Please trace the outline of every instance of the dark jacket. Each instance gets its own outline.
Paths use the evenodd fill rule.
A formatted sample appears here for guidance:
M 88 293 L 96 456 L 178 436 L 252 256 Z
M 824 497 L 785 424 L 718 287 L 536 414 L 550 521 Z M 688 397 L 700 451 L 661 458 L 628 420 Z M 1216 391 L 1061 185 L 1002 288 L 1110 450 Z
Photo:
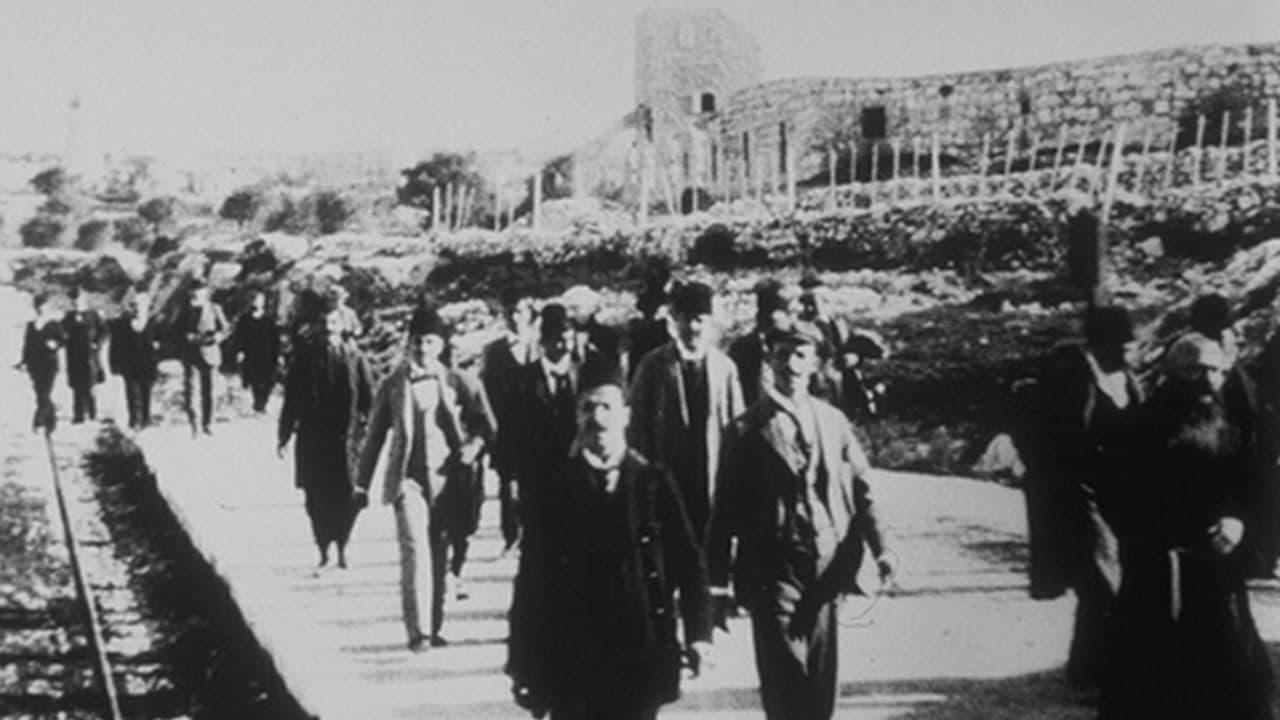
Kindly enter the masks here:
M 568 461 L 570 448 L 576 435 L 576 418 L 572 401 L 567 408 L 559 408 L 555 402 L 541 362 L 533 362 L 516 370 L 508 393 L 506 417 L 499 424 L 494 467 L 500 472 L 509 473 L 521 482 L 522 503 L 536 502 L 534 496 L 545 478 L 553 477 L 562 471 Z M 571 371 L 573 395 L 577 396 L 578 372 L 575 365 Z
M 737 366 L 738 374 L 741 383 L 745 404 L 749 407 L 755 403 L 760 394 L 762 383 L 761 377 L 766 360 L 765 344 L 758 330 L 752 330 L 749 334 L 735 340 L 729 345 L 727 353 Z
M 877 557 L 883 552 L 883 544 L 866 477 L 871 468 L 845 416 L 831 405 L 814 398 L 821 461 L 826 476 L 824 502 L 837 543 L 829 549 L 815 548 L 813 578 L 787 577 L 794 568 L 789 560 L 797 540 L 789 520 L 800 488 L 807 458 L 795 419 L 767 392 L 731 428 L 726 441 L 706 549 L 712 583 L 725 586 L 732 571 L 736 597 L 742 605 L 763 612 L 791 612 L 802 596 L 822 604 L 840 594 L 860 592 L 855 582 L 865 543 Z M 736 558 L 731 555 L 731 540 L 737 538 Z
M 233 354 L 238 360 L 240 376 L 246 386 L 274 381 L 279 357 L 280 337 L 274 316 L 265 312 L 261 317 L 255 317 L 247 311 L 238 318 L 231 336 L 231 347 Z
M 596 488 L 586 462 L 577 456 L 555 480 L 557 501 L 540 506 L 539 537 L 530 536 L 521 557 L 510 616 L 508 673 L 553 696 L 559 688 L 579 687 L 588 683 L 652 701 L 671 701 L 677 696 L 681 653 L 676 633 L 675 591 L 679 589 L 679 612 L 687 642 L 711 639 L 710 602 L 706 566 L 670 475 L 631 451 L 621 465 L 616 489 L 609 497 Z
M 505 334 L 485 345 L 482 351 L 480 377 L 494 414 L 499 424 L 503 423 L 509 409 L 508 394 L 514 382 L 516 372 L 525 364 L 518 361 Z
M 110 322 L 110 343 L 108 349 L 108 362 L 111 372 L 127 379 L 151 383 L 156 379 L 159 350 L 158 332 L 153 322 L 147 322 L 140 332 L 132 324 L 133 316 L 125 314 Z
M 100 355 L 101 345 L 105 335 L 105 326 L 97 312 L 91 311 L 71 311 L 65 314 L 62 322 L 66 338 L 67 373 L 67 383 L 73 387 L 84 387 L 101 382 L 103 377 Z
M 56 374 L 59 368 L 58 353 L 66 340 L 61 324 L 55 321 L 48 322 L 41 326 L 37 321 L 27 322 L 21 356 L 24 368 L 31 377 L 50 377 Z
M 356 427 L 363 424 L 371 405 L 371 376 L 365 360 L 353 344 L 345 342 L 335 348 L 324 342 L 314 342 L 295 354 L 287 373 L 283 402 L 278 427 L 278 442 L 281 446 L 296 434 L 295 453 L 295 484 L 299 487 L 321 484 L 352 484 L 351 475 L 354 463 Z

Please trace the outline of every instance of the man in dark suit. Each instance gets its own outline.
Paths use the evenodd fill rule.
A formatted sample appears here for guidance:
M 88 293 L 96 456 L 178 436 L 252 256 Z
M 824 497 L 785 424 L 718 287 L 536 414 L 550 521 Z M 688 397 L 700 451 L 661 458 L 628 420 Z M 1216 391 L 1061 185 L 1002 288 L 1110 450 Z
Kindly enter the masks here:
M 757 285 L 755 290 L 757 311 L 755 328 L 749 333 L 730 343 L 728 354 L 736 364 L 746 404 L 751 407 L 760 394 L 761 388 L 770 384 L 768 374 L 766 336 L 775 329 L 786 329 L 794 322 L 788 300 L 784 295 L 782 286 L 777 280 L 767 279 Z
M 526 533 L 530 530 L 529 523 L 546 516 L 533 507 L 545 501 L 554 502 L 553 479 L 563 472 L 576 432 L 574 401 L 580 378 L 580 370 L 571 353 L 575 331 L 562 304 L 550 303 L 541 308 L 539 323 L 540 359 L 517 370 L 506 401 L 509 409 L 505 423 L 499 424 L 498 466 L 509 472 L 513 496 L 518 501 L 520 520 Z
M 183 381 L 185 410 L 194 435 L 198 429 L 210 435 L 213 410 L 213 370 L 221 365 L 220 346 L 228 330 L 228 323 L 220 307 L 212 301 L 209 289 L 201 279 L 195 279 L 192 285 L 189 304 L 183 309 L 178 319 L 177 330 L 182 343 Z M 201 396 L 200 400 L 199 427 L 193 400 L 193 376 L 198 376 Z
M 628 448 L 625 434 L 629 416 L 620 377 L 586 388 L 577 403 L 577 421 L 580 429 L 573 456 L 554 479 L 555 499 L 537 507 L 546 516 L 530 526 L 513 596 L 506 671 L 512 677 L 514 700 L 539 718 L 548 711 L 555 720 L 641 720 L 655 718 L 659 707 L 678 698 L 682 659 L 697 673 L 708 652 L 711 629 L 706 566 L 671 475 Z M 687 648 L 682 649 L 676 635 L 676 589 Z
M 105 326 L 99 315 L 89 307 L 88 297 L 79 291 L 73 293 L 74 308 L 65 314 L 62 321 L 66 342 L 66 370 L 67 382 L 73 397 L 73 424 L 96 419 L 96 400 L 93 387 L 104 380 L 100 355 L 102 342 L 105 336 Z
M 769 337 L 769 358 L 774 383 L 733 426 L 721 468 L 708 543 L 708 560 L 713 585 L 726 594 L 731 566 L 737 601 L 750 611 L 763 707 L 769 720 L 826 720 L 832 716 L 836 694 L 837 660 L 836 607 L 840 594 L 860 592 L 855 582 L 865 543 L 875 556 L 882 581 L 891 574 L 867 484 L 869 466 L 846 418 L 838 409 L 809 394 L 810 381 L 817 370 L 821 332 L 808 323 L 798 323 L 789 330 L 775 330 Z M 731 540 L 737 538 L 736 557 L 731 565 Z
M 33 301 L 36 317 L 26 325 L 20 361 L 17 367 L 26 371 L 32 383 L 35 399 L 35 410 L 33 418 L 33 430 L 50 434 L 56 427 L 56 408 L 51 397 L 54 381 L 59 368 L 58 352 L 64 346 L 65 336 L 62 326 L 46 296 L 42 294 L 36 296 Z
M 108 351 L 108 361 L 111 372 L 122 377 L 124 385 L 129 427 L 135 429 L 147 428 L 151 420 L 151 391 L 157 376 L 158 349 L 159 343 L 155 326 L 150 320 L 150 296 L 144 292 L 138 292 L 134 296 L 127 310 L 110 324 L 110 343 Z
M 483 349 L 480 376 L 499 426 L 507 425 L 512 408 L 508 397 L 518 370 L 534 361 L 537 354 L 536 337 L 534 337 L 534 311 L 531 301 L 508 290 L 503 292 L 502 301 L 506 330 L 502 336 L 486 344 Z M 519 537 L 519 526 L 512 489 L 513 470 L 498 459 L 510 457 L 495 449 L 491 452 L 493 466 L 499 478 L 500 524 L 506 549 L 513 547 Z
M 630 446 L 651 461 L 663 464 L 671 470 L 700 543 L 705 538 L 724 433 L 734 420 L 746 409 L 735 365 L 725 354 L 711 346 L 712 290 L 703 283 L 678 284 L 672 291 L 670 306 L 675 338 L 643 357 L 630 384 L 629 397 L 633 420 L 630 426 Z
M 587 376 L 602 377 L 620 372 L 625 377 L 627 373 L 627 357 L 624 351 L 622 334 L 616 329 L 601 323 L 598 316 L 602 301 L 599 293 L 583 284 L 569 288 L 562 294 L 560 302 L 566 309 L 576 330 L 572 351 L 576 362 Z
M 422 306 L 414 312 L 408 327 L 405 357 L 380 384 L 375 395 L 356 474 L 356 493 L 366 496 L 385 443 L 387 447 L 381 493 L 383 504 L 393 506 L 396 518 L 402 604 L 409 648 L 415 652 L 448 643 L 439 632 L 442 628 L 449 533 L 450 481 L 452 473 L 471 473 L 491 435 L 495 422 L 479 381 L 448 368 L 442 361 L 450 331 L 433 306 Z
M 267 310 L 265 293 L 256 290 L 252 295 L 250 307 L 238 318 L 232 333 L 230 348 L 238 358 L 238 365 L 243 385 L 251 391 L 254 411 L 258 413 L 265 412 L 267 402 L 276 379 L 279 354 L 280 338 L 275 316 Z
M 1119 550 L 1110 517 L 1114 498 L 1139 472 L 1134 451 L 1141 436 L 1141 389 L 1127 366 L 1127 348 L 1134 338 L 1129 314 L 1121 307 L 1091 307 L 1085 317 L 1085 344 L 1057 347 L 1045 365 L 1039 381 L 1038 422 L 1032 423 L 1036 432 L 1026 436 L 1019 448 L 1027 468 L 1025 490 L 1027 497 L 1032 597 L 1043 599 L 1058 597 L 1071 587 L 1077 596 L 1075 625 L 1067 666 L 1068 681 L 1086 686 L 1096 684 L 1101 673 L 1110 621 L 1121 576 Z

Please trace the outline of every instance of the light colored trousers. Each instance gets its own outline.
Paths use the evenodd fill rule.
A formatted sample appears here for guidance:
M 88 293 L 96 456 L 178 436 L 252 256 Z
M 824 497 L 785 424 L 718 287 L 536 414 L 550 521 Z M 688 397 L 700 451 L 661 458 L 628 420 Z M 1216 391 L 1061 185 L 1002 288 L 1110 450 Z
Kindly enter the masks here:
M 406 478 L 403 487 L 403 492 L 394 504 L 400 565 L 400 583 L 403 617 L 409 642 L 421 638 L 428 638 L 439 633 L 443 620 L 444 580 L 447 545 L 440 523 L 433 520 L 420 485 Z M 431 627 L 423 628 L 428 619 Z

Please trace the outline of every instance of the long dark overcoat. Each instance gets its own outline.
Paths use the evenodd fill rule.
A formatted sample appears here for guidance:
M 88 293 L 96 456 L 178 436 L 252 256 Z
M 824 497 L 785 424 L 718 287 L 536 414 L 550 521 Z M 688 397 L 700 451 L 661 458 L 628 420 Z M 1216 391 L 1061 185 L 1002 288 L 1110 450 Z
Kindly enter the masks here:
M 115 319 L 109 324 L 110 334 L 110 341 L 108 349 L 108 364 L 111 372 L 131 380 L 135 380 L 148 383 L 156 380 L 159 349 L 159 334 L 154 322 L 147 322 L 139 332 L 132 324 L 133 316 L 125 314 Z
M 710 601 L 706 565 L 673 482 L 667 472 L 631 451 L 621 465 L 616 490 L 607 501 L 595 486 L 584 459 L 574 458 L 555 482 L 556 501 L 538 505 L 545 517 L 535 523 L 522 552 L 510 616 L 508 672 L 553 697 L 584 683 L 608 688 L 635 701 L 627 705 L 650 706 L 676 699 L 681 655 L 676 633 L 676 589 L 679 593 L 679 612 L 687 641 L 710 639 Z
M 68 385 L 72 387 L 88 387 L 103 381 L 100 354 L 101 344 L 105 336 L 105 326 L 99 315 L 93 311 L 70 311 L 63 317 L 63 326 L 66 338 L 66 354 L 67 358 L 66 371 Z

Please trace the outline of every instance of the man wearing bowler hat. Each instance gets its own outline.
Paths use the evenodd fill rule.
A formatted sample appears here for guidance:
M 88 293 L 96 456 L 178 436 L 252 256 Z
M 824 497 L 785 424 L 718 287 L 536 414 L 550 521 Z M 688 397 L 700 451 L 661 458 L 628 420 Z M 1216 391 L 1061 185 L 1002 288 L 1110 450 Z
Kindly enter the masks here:
M 700 543 L 704 540 L 724 432 L 745 409 L 736 367 L 726 354 L 711 346 L 713 298 L 711 288 L 700 282 L 693 282 L 675 285 L 670 295 L 670 341 L 642 357 L 628 391 L 632 415 L 630 445 L 650 461 L 661 463 L 671 470 Z
M 836 606 L 840 595 L 858 592 L 856 577 L 865 544 L 874 553 L 882 581 L 893 572 L 884 550 L 867 483 L 869 464 L 842 412 L 809 393 L 810 382 L 818 367 L 822 333 L 811 324 L 801 322 L 786 330 L 775 330 L 768 336 L 768 356 L 773 380 L 753 406 L 731 426 L 717 487 L 708 542 L 708 561 L 712 585 L 724 594 L 732 568 L 736 600 L 750 611 L 763 708 L 769 720 L 826 720 L 832 716 L 836 694 L 837 662 Z M 730 555 L 736 537 L 736 558 Z
M 756 324 L 752 331 L 731 343 L 727 352 L 737 366 L 746 404 L 751 406 L 760 394 L 761 388 L 771 384 L 768 374 L 767 349 L 766 337 L 775 329 L 787 329 L 794 321 L 789 302 L 785 296 L 782 284 L 772 279 L 765 279 L 755 287 L 756 305 Z
M 401 598 L 409 647 L 413 652 L 447 643 L 439 633 L 442 625 L 449 518 L 441 512 L 450 505 L 446 490 L 451 472 L 465 472 L 475 464 L 495 424 L 479 381 L 449 369 L 442 360 L 450 332 L 433 306 L 422 306 L 414 312 L 408 327 L 404 358 L 381 383 L 375 395 L 357 473 L 358 505 L 363 505 L 385 441 L 390 434 L 381 495 L 383 503 L 394 508 L 400 559 Z

